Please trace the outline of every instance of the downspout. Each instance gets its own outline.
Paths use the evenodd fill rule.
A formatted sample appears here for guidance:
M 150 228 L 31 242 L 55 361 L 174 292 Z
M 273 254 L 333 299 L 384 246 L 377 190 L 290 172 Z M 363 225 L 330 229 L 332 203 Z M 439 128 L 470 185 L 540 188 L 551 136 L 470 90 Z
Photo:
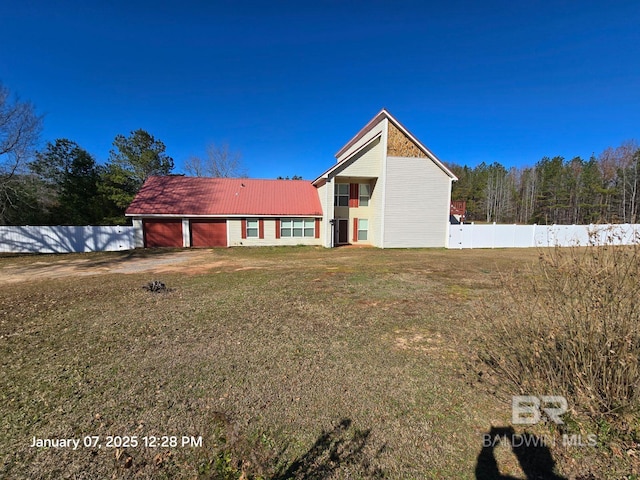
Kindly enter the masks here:
M 336 219 L 331 219 L 329 222 L 331 229 L 330 227 L 331 234 L 330 247 L 333 248 L 335 247 L 335 229 Z

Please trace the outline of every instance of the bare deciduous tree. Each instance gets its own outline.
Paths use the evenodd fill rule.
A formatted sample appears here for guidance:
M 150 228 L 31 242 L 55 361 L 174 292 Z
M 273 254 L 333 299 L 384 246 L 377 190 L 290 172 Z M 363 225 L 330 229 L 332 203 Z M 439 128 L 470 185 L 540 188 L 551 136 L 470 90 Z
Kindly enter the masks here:
M 242 161 L 242 154 L 238 151 L 231 151 L 228 144 L 219 145 L 211 144 L 207 146 L 205 159 L 194 155 L 185 161 L 185 169 L 188 174 L 193 176 L 202 177 L 228 178 L 247 177 L 247 172 Z
M 0 83 L 0 223 L 4 223 L 5 212 L 13 203 L 16 190 L 15 177 L 26 164 L 36 145 L 41 130 L 42 120 L 35 112 L 33 106 L 27 102 L 22 102 L 16 98 L 12 99 L 9 90 Z
M 33 150 L 39 137 L 41 126 L 41 118 L 35 114 L 33 106 L 29 103 L 10 98 L 9 90 L 0 84 L 0 173 L 3 177 L 13 175 L 24 163 Z
M 600 155 L 599 159 L 602 165 L 608 166 L 609 170 L 613 170 L 619 183 L 619 187 L 621 191 L 620 208 L 620 217 L 623 222 L 628 222 L 635 223 L 637 219 L 638 201 L 640 182 L 640 172 L 638 168 L 637 153 L 640 148 L 635 140 L 627 140 L 619 146 L 615 148 L 610 147 L 604 150 Z

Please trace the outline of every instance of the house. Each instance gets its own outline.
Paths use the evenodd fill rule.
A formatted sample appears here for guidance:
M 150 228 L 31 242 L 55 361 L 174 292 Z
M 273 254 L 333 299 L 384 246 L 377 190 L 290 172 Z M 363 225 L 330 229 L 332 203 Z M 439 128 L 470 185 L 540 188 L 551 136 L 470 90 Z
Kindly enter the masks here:
M 455 200 L 451 202 L 450 213 L 450 224 L 462 224 L 466 219 L 467 213 L 466 204 L 466 200 Z
M 200 247 L 254 245 L 320 245 L 329 247 L 347 244 L 370 245 L 382 248 L 423 247 L 444 247 L 448 244 L 452 181 L 458 180 L 444 164 L 389 113 L 383 109 L 343 147 L 336 154 L 337 162 L 313 181 L 199 178 L 179 176 L 153 177 L 148 179 L 126 212 L 136 228 L 136 245 L 140 247 Z
M 281 245 L 293 245 L 302 244 L 321 245 L 322 211 L 316 188 L 310 182 L 301 180 L 269 180 L 172 176 L 149 177 L 126 211 L 126 216 L 132 216 L 137 235 L 136 244 L 141 247 L 195 247 Z

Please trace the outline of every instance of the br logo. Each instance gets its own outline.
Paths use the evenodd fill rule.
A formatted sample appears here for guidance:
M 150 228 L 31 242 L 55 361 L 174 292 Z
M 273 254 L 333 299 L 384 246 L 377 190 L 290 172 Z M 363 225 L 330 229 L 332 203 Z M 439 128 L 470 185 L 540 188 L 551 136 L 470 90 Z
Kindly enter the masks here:
M 512 396 L 512 424 L 526 424 L 530 425 L 537 424 L 541 419 L 541 411 L 545 414 L 547 418 L 557 424 L 562 424 L 564 423 L 561 417 L 568 409 L 568 403 L 564 396 Z

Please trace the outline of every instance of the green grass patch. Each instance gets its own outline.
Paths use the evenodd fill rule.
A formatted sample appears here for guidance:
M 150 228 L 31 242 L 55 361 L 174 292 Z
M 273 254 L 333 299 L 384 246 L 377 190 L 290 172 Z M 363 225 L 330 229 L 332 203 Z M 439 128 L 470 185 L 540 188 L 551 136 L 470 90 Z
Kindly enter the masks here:
M 511 422 L 510 398 L 497 396 L 491 382 L 479 377 L 473 367 L 476 354 L 473 340 L 484 325 L 478 314 L 484 301 L 498 294 L 498 273 L 534 262 L 537 252 L 288 248 L 211 249 L 198 255 L 213 262 L 210 270 L 189 261 L 179 270 L 125 274 L 68 275 L 9 283 L 0 290 L 0 457 L 1 478 L 475 478 L 483 433 Z M 81 438 L 99 435 L 103 448 L 31 448 L 32 438 Z M 80 256 L 3 257 L 0 268 L 29 267 L 31 262 L 75 262 Z M 202 446 L 149 444 L 149 439 L 167 436 L 202 438 Z M 106 447 L 107 436 L 137 437 L 138 446 Z M 92 254 L 90 260 L 102 266 L 114 261 L 130 262 L 126 255 Z M 584 464 L 598 472 L 607 470 L 597 452 L 589 452 Z M 152 294 L 141 287 L 152 280 L 162 280 L 171 291 Z M 518 475 L 517 461 L 513 455 L 500 459 L 504 472 Z M 558 468 L 568 476 L 572 469 L 571 458 L 560 454 Z M 147 252 L 145 258 L 168 258 L 171 254 Z

